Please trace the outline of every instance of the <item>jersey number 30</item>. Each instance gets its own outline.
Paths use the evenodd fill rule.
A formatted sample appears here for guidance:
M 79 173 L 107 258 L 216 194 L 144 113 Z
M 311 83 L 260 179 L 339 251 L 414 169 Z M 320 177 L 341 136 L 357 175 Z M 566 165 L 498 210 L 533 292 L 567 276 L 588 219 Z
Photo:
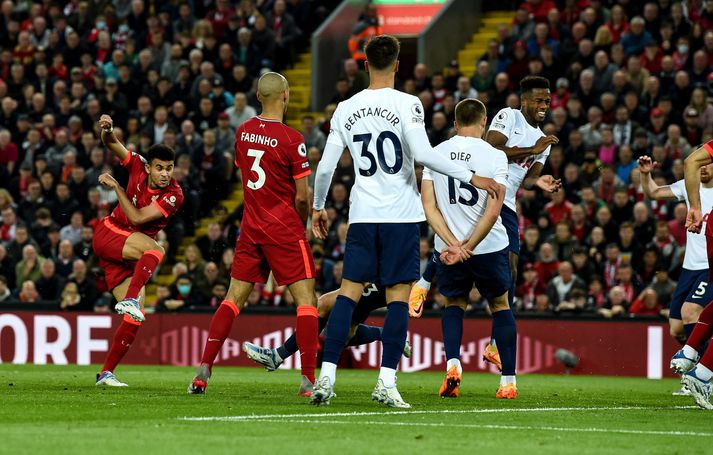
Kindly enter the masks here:
M 468 206 L 472 206 L 476 204 L 478 200 L 479 194 L 475 187 L 467 183 L 459 182 L 459 188 L 465 190 L 470 193 L 470 197 L 466 199 L 462 195 L 458 194 L 456 187 L 456 180 L 450 176 L 448 179 L 449 199 L 449 203 L 452 204 L 460 203 L 460 204 Z
M 248 149 L 247 156 L 255 158 L 250 170 L 257 174 L 257 181 L 249 180 L 247 183 L 248 188 L 253 190 L 257 190 L 264 186 L 266 178 L 266 174 L 264 170 L 260 165 L 261 159 L 266 151 L 254 149 Z
M 390 131 L 384 131 L 377 136 L 376 147 L 379 165 L 383 171 L 389 174 L 396 174 L 401 170 L 403 163 L 403 154 L 401 142 L 396 134 Z M 372 138 L 372 134 L 369 133 L 365 134 L 353 135 L 353 142 L 362 142 L 361 157 L 366 158 L 369 163 L 369 167 L 365 169 L 359 167 L 359 174 L 366 177 L 374 175 L 377 170 L 377 160 L 373 153 L 368 149 Z M 394 149 L 395 161 L 392 167 L 386 161 L 384 150 L 384 141 L 390 140 Z

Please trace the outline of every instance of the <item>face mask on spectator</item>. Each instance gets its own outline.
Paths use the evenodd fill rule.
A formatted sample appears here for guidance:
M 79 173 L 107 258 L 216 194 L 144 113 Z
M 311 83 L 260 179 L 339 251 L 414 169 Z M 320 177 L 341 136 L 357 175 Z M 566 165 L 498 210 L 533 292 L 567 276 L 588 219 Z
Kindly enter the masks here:
M 189 294 L 191 289 L 191 285 L 189 284 L 181 284 L 177 285 L 177 287 L 178 290 L 181 295 L 185 296 Z
M 689 48 L 689 46 L 687 45 L 679 45 L 678 48 L 679 53 L 684 54 L 688 52 Z

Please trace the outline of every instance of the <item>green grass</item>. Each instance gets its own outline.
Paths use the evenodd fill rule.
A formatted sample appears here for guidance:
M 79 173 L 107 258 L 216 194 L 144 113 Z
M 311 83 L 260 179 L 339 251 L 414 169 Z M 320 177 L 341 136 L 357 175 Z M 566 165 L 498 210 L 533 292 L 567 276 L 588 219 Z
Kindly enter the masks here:
M 460 398 L 443 400 L 436 396 L 443 375 L 439 373 L 400 374 L 398 384 L 404 398 L 414 406 L 412 411 L 394 411 L 369 400 L 378 372 L 339 370 L 336 391 L 338 395 L 328 407 L 314 408 L 296 394 L 300 373 L 292 371 L 265 372 L 259 369 L 217 368 L 206 396 L 188 396 L 186 390 L 193 368 L 121 366 L 117 376 L 132 387 L 123 389 L 95 388 L 93 380 L 97 367 L 61 366 L 23 366 L 0 364 L 0 454 L 142 454 L 304 453 L 317 454 L 464 453 L 545 454 L 659 453 L 672 454 L 711 453 L 713 438 L 713 414 L 691 407 L 691 398 L 670 396 L 678 384 L 673 380 L 654 381 L 629 378 L 528 375 L 519 378 L 520 397 L 513 401 L 494 399 L 498 376 L 485 374 L 465 374 Z M 182 417 L 250 416 L 270 416 L 232 421 L 188 421 Z M 331 413 L 370 413 L 365 415 L 327 415 Z M 541 408 L 571 408 L 567 410 L 545 410 Z

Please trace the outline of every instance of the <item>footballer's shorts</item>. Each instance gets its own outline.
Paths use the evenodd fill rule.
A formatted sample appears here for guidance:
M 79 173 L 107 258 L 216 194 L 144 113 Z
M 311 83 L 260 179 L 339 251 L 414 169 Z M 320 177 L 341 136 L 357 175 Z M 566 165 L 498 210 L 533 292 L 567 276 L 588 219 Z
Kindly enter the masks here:
M 672 319 L 682 320 L 681 312 L 682 306 L 685 302 L 697 304 L 704 307 L 713 300 L 713 286 L 709 285 L 709 270 L 689 270 L 684 268 L 681 273 L 674 293 L 671 300 L 669 317 Z
M 503 204 L 500 215 L 501 220 L 507 232 L 509 244 L 507 250 L 519 256 L 520 252 L 520 240 L 518 218 L 516 212 Z
M 349 226 L 347 236 L 343 272 L 343 277 L 353 282 L 370 283 L 385 287 L 403 283 L 412 283 L 420 278 L 420 232 L 418 223 L 354 223 Z
M 441 294 L 446 297 L 453 298 L 467 297 L 474 285 L 489 302 L 502 295 L 511 288 L 512 278 L 510 270 L 508 248 L 496 252 L 472 256 L 467 261 L 449 265 L 444 264 L 437 257 L 437 270 L 436 275 L 438 282 L 438 287 Z
M 385 289 L 374 284 L 371 284 L 365 288 L 359 301 L 353 312 L 352 320 L 352 324 L 359 324 L 364 322 L 370 315 L 372 311 L 385 307 L 387 306 Z
M 290 243 L 278 244 L 255 244 L 240 236 L 237 241 L 231 271 L 231 278 L 250 283 L 266 283 L 271 270 L 278 285 L 288 285 L 302 280 L 315 278 L 316 270 L 310 246 L 305 238 Z
M 109 217 L 105 217 L 103 221 L 97 224 L 94 232 L 93 241 L 93 248 L 95 253 L 99 259 L 99 265 L 103 269 L 107 286 L 110 291 L 119 285 L 125 280 L 133 275 L 136 261 L 128 261 L 123 259 L 122 252 L 127 239 L 133 232 L 126 230 L 110 221 Z

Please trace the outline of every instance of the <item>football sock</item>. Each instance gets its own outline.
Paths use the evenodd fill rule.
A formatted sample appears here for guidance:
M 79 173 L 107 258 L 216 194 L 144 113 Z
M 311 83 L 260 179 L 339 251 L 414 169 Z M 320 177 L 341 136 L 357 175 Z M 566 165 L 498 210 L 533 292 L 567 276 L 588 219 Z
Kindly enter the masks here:
M 502 364 L 502 374 L 507 376 L 515 374 L 516 366 L 517 332 L 516 323 L 512 310 L 497 311 L 493 313 L 493 337 L 497 344 Z
M 385 387 L 391 388 L 396 386 L 396 369 L 386 367 L 382 366 L 379 373 L 379 379 L 381 379 Z
M 288 358 L 298 351 L 297 338 L 294 332 L 285 342 L 285 343 L 276 349 L 277 353 L 283 361 Z M 327 318 L 318 317 L 318 336 L 326 326 L 327 322 Z
M 683 326 L 686 338 L 686 340 L 688 339 L 695 328 L 696 324 L 697 323 L 691 323 L 689 324 L 684 324 Z
M 456 367 L 458 372 L 462 374 L 462 367 L 461 363 L 459 359 L 455 358 L 456 359 L 451 359 L 447 360 L 446 372 L 447 371 L 449 371 L 452 367 Z
M 431 283 L 435 276 L 436 272 L 436 268 L 435 253 L 434 253 L 433 257 L 429 260 L 427 266 L 417 284 L 421 287 L 426 289 L 430 289 Z
M 327 362 L 323 362 L 321 366 L 320 374 L 320 378 L 326 377 L 329 378 L 331 384 L 334 385 L 336 378 L 336 370 L 337 366 L 335 363 Z
M 695 376 L 704 381 L 710 381 L 713 376 L 713 372 L 707 365 L 713 367 L 713 355 L 711 358 L 706 360 L 702 360 L 695 368 Z
M 315 382 L 315 373 L 317 358 L 317 353 L 319 345 L 318 338 L 318 313 L 316 307 L 309 305 L 302 305 L 297 308 L 297 318 L 296 337 L 301 359 L 301 374 L 305 376 L 313 383 Z
M 388 304 L 382 335 L 382 357 L 381 366 L 392 369 L 396 369 L 401 358 L 402 357 L 407 335 L 409 315 L 408 314 L 408 306 L 407 302 L 395 301 Z
M 128 351 L 135 338 L 140 327 L 141 323 L 133 320 L 129 315 L 125 315 L 122 322 L 115 333 L 110 350 L 106 358 L 103 366 L 101 372 L 109 371 L 113 372 L 122 359 Z
M 126 299 L 130 298 L 137 299 L 141 289 L 143 288 L 149 280 L 163 258 L 163 254 L 159 251 L 155 250 L 147 250 L 142 255 L 135 265 L 133 274 L 125 297 Z
M 423 289 L 430 290 L 431 284 L 431 282 L 421 277 L 416 283 L 416 285 Z
M 516 376 L 514 375 L 502 375 L 500 379 L 500 385 L 503 386 L 510 384 L 516 385 Z
M 201 361 L 201 364 L 206 364 L 212 369 L 213 364 L 217 355 L 222 347 L 231 330 L 234 320 L 238 316 L 240 311 L 234 302 L 227 300 L 223 300 L 221 304 L 216 311 L 211 321 L 208 336 Z
M 699 315 L 699 319 L 694 329 L 688 338 L 686 344 L 697 350 L 700 350 L 704 343 L 713 337 L 713 304 L 708 304 Z
M 351 327 L 351 322 L 354 309 L 357 303 L 347 296 L 339 295 L 329 316 L 326 328 L 327 332 L 323 352 L 323 361 L 337 365 L 342 352 L 348 340 Z
M 695 359 L 698 354 L 698 351 L 690 346 L 689 345 L 685 345 L 682 349 L 685 356 L 690 359 Z
M 356 346 L 369 344 L 375 341 L 381 340 L 382 336 L 382 327 L 373 326 L 369 326 L 364 324 L 359 324 L 356 330 L 354 335 L 348 342 L 347 346 Z
M 463 329 L 464 310 L 460 307 L 456 306 L 447 306 L 442 313 L 442 332 L 445 350 L 446 359 L 460 359 L 460 351 Z

